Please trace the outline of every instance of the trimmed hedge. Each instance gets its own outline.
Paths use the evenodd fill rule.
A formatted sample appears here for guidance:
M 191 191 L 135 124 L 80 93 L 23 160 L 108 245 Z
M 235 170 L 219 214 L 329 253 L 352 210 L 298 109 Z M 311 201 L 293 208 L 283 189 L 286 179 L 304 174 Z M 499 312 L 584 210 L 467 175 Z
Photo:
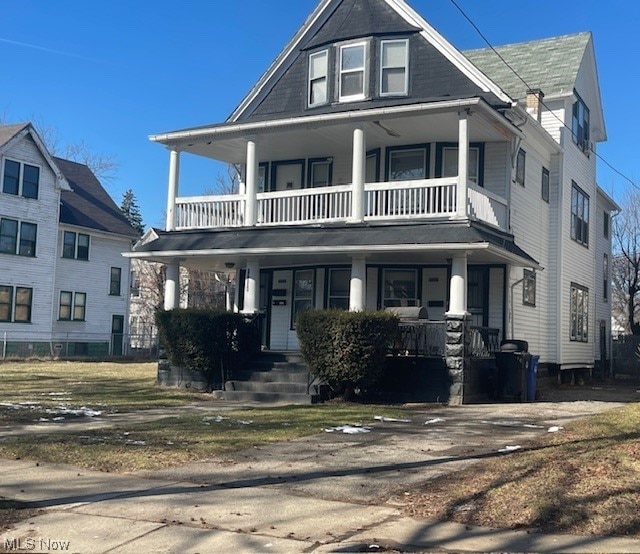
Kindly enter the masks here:
M 251 354 L 255 348 L 255 339 L 251 324 L 240 314 L 217 310 L 203 309 L 178 309 L 169 311 L 161 311 L 156 314 L 156 320 L 160 333 L 161 341 L 171 365 L 187 368 L 193 370 L 219 374 L 221 360 L 228 360 L 230 355 Z
M 356 388 L 365 388 L 375 384 L 380 378 L 384 369 L 386 356 L 393 341 L 397 334 L 399 320 L 397 316 L 383 312 L 347 312 L 339 310 L 307 310 L 300 313 L 296 320 L 296 327 L 302 353 L 310 370 L 316 377 L 325 382 L 337 393 L 349 397 Z

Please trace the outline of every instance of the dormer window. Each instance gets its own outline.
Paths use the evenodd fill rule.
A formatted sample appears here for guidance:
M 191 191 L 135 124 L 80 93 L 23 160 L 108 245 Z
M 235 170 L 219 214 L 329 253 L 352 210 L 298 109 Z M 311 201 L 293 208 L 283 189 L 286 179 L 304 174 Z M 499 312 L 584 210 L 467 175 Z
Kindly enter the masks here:
M 408 94 L 408 40 L 405 39 L 401 40 L 389 40 L 381 42 L 380 71 L 380 96 L 389 96 L 404 95 Z
M 339 50 L 339 102 L 346 102 L 365 99 L 366 95 L 366 87 L 367 43 L 365 42 L 342 45 Z
M 309 107 L 313 107 L 326 104 L 328 100 L 328 49 L 309 55 L 309 96 L 308 103 Z
M 584 152 L 589 152 L 590 148 L 590 114 L 589 110 L 584 102 L 576 93 L 576 101 L 573 105 L 572 116 L 572 135 L 574 143 Z

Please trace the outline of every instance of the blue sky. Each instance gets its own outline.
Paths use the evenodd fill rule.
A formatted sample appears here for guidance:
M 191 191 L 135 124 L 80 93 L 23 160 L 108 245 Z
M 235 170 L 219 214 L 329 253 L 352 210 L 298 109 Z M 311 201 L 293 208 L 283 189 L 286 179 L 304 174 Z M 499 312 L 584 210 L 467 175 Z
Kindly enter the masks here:
M 0 58 L 4 65 L 0 82 L 0 115 L 9 122 L 35 120 L 55 129 L 64 140 L 89 144 L 94 151 L 113 156 L 120 164 L 116 179 L 106 187 L 119 205 L 124 190 L 133 188 L 147 225 L 161 226 L 166 200 L 168 154 L 162 146 L 147 141 L 150 134 L 224 121 L 317 4 L 317 0 L 127 0 L 95 1 L 65 0 L 2 0 L 2 24 L 0 28 Z M 640 3 L 636 0 L 540 0 L 507 4 L 490 0 L 456 0 L 494 45 L 536 39 L 588 30 L 593 31 L 609 140 L 599 147 L 599 154 L 632 179 L 640 180 L 640 168 L 634 122 L 635 98 L 640 87 L 640 41 L 638 34 Z M 460 50 L 485 46 L 483 40 L 448 0 L 409 0 L 410 4 Z M 219 167 L 183 156 L 180 191 L 182 195 L 200 194 L 213 187 Z M 599 184 L 619 201 L 629 185 L 599 161 Z

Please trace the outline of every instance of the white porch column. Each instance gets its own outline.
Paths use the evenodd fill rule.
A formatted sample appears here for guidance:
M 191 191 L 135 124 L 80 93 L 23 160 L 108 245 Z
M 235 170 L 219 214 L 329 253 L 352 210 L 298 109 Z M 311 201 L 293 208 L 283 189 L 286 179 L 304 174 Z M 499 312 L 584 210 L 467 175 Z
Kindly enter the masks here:
M 259 307 L 259 292 L 260 270 L 259 260 L 247 260 L 244 289 L 244 307 L 241 313 L 252 314 L 257 312 Z
M 467 190 L 468 183 L 469 163 L 469 130 L 468 126 L 469 110 L 463 110 L 459 112 L 459 137 L 458 160 L 457 204 L 457 211 L 459 216 L 464 218 L 468 217 L 467 202 L 468 191 Z
M 364 126 L 361 125 L 353 130 L 353 154 L 352 177 L 352 222 L 359 223 L 364 221 L 365 207 L 365 193 L 364 189 L 366 173 L 366 140 Z
M 352 260 L 350 287 L 350 293 L 349 310 L 352 312 L 357 312 L 364 311 L 366 306 L 366 261 L 364 257 L 354 257 Z
M 166 312 L 180 307 L 180 265 L 177 261 L 166 265 L 166 273 L 164 303 L 164 308 Z
M 245 217 L 244 226 L 255 226 L 257 221 L 257 197 L 259 172 L 257 152 L 257 142 L 252 139 L 247 141 L 246 179 L 245 208 Z
M 178 194 L 179 182 L 180 150 L 173 148 L 170 152 L 169 174 L 168 185 L 167 211 L 166 216 L 166 231 L 173 231 L 176 227 L 176 199 Z
M 458 316 L 464 316 L 468 315 L 467 308 L 467 253 L 456 254 L 452 261 L 452 265 L 450 285 L 450 305 L 447 315 Z

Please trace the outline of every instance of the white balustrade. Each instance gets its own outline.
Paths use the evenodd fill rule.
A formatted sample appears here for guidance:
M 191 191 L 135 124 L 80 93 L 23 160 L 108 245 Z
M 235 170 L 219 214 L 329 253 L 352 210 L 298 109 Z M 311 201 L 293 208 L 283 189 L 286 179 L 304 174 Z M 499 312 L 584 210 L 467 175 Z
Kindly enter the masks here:
M 469 214 L 472 218 L 480 220 L 493 225 L 502 229 L 507 229 L 508 215 L 508 207 L 505 200 L 485 189 L 469 184 L 468 189 L 468 200 Z
M 224 196 L 183 197 L 176 200 L 176 229 L 180 230 L 191 229 L 203 229 L 221 227 L 239 227 L 243 225 L 243 219 L 244 197 L 240 195 L 226 195 Z

